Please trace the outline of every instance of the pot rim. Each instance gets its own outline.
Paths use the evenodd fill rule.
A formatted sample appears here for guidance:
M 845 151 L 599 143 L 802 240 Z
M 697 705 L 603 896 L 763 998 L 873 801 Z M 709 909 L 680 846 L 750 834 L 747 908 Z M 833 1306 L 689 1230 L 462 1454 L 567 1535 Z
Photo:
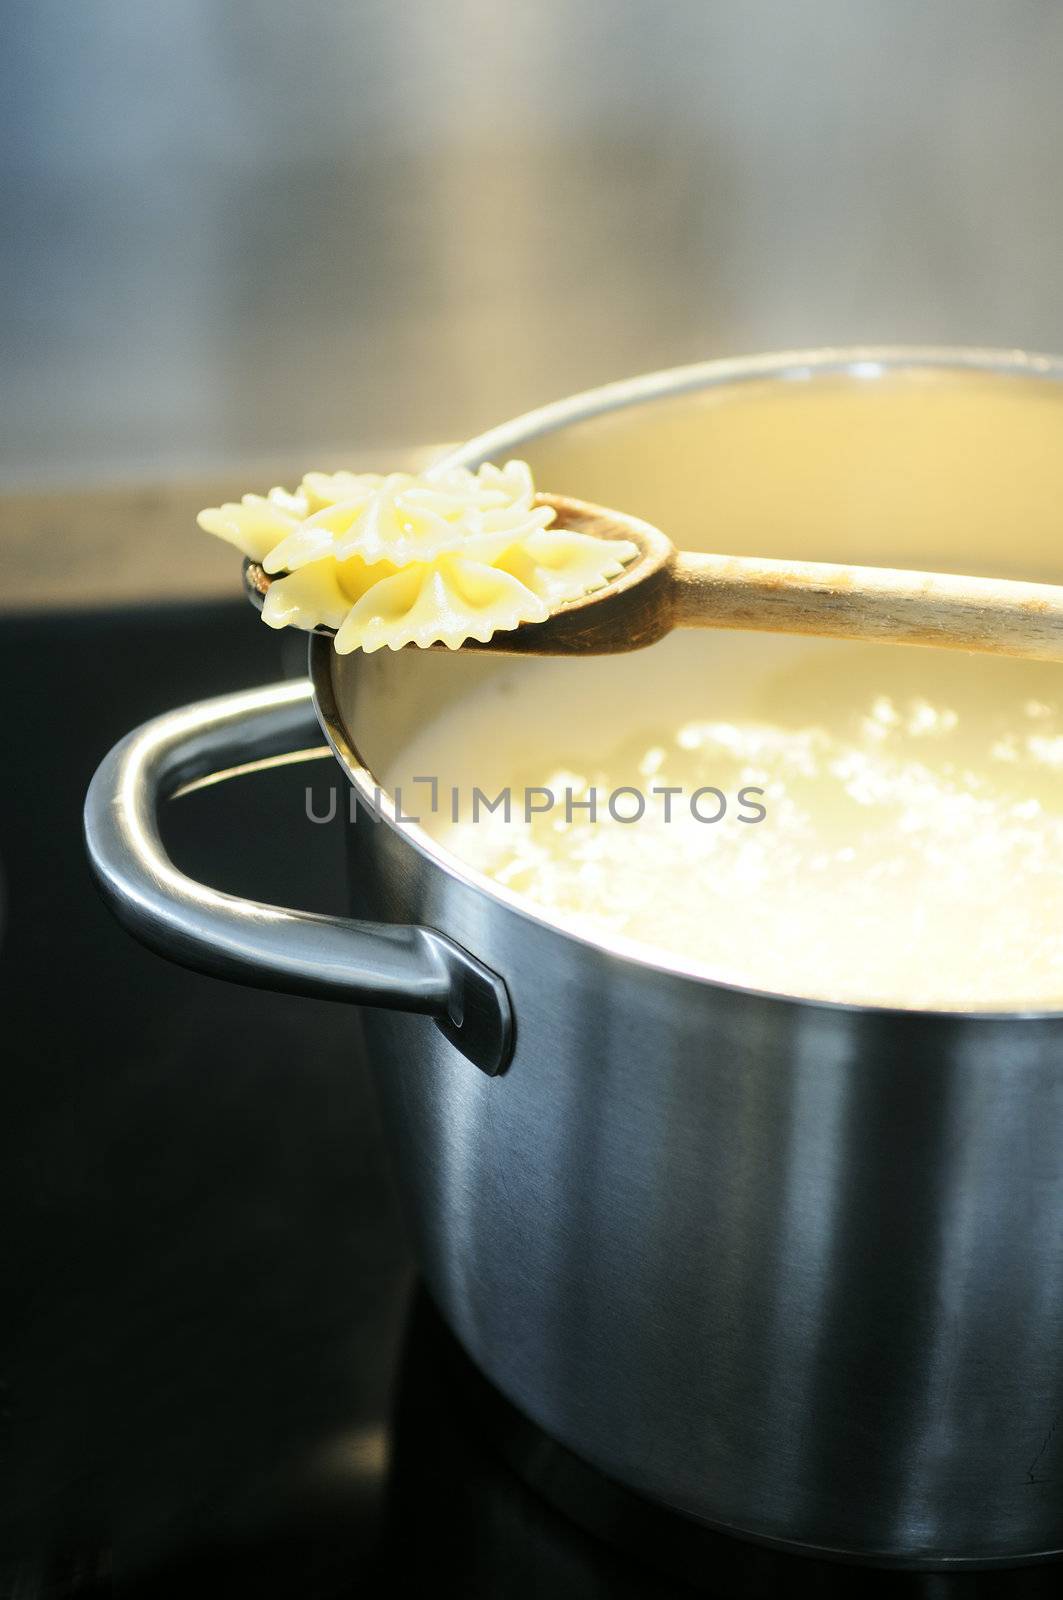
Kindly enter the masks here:
M 728 357 L 659 370 L 591 389 L 531 410 L 447 452 L 436 464 L 474 468 L 547 433 L 629 406 L 759 379 L 800 382 L 828 372 L 872 380 L 890 369 L 919 368 L 965 370 L 1063 383 L 1063 358 L 1021 350 L 960 346 L 861 345 L 799 349 L 741 357 Z M 488 877 L 431 837 L 418 823 L 400 818 L 392 801 L 359 753 L 336 703 L 332 673 L 335 656 L 330 637 L 310 636 L 308 664 L 317 714 L 330 746 L 367 810 L 435 866 L 528 922 L 609 959 L 761 1001 L 811 1008 L 855 1017 L 886 1017 L 921 1023 L 1028 1021 L 1057 1022 L 1063 1017 L 1063 999 L 1056 1006 L 1009 1009 L 898 1006 L 835 1000 L 763 988 L 742 982 L 722 970 L 605 930 L 595 934 L 574 928 Z

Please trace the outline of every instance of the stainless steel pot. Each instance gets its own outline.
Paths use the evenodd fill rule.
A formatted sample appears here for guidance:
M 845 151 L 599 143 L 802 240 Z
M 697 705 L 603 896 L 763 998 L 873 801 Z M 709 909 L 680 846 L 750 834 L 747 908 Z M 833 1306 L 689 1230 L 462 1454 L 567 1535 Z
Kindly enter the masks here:
M 429 1288 L 483 1372 L 527 1415 L 602 1472 L 681 1511 L 744 1535 L 883 1562 L 926 1566 L 1010 1562 L 1063 1550 L 1063 1016 L 935 1013 L 840 1006 L 740 989 L 696 968 L 577 935 L 475 873 L 397 816 L 387 795 L 351 829 L 351 911 L 373 921 L 341 922 L 238 901 L 187 881 L 165 858 L 153 820 L 159 800 L 190 777 L 315 740 L 310 685 L 285 685 L 176 711 L 131 734 L 101 765 L 86 800 L 87 849 L 106 894 L 129 929 L 174 959 L 239 981 L 361 1002 L 391 1139 Z M 1059 383 L 1063 364 L 1009 353 L 869 350 L 714 363 L 614 386 L 534 413 L 463 448 L 461 461 L 527 456 L 542 483 L 630 508 L 696 544 L 706 473 L 728 470 L 711 453 L 713 406 L 738 383 L 775 387 L 781 427 L 804 386 L 845 380 L 870 395 L 882 377 L 962 365 L 1002 384 Z M 316 715 L 359 798 L 365 802 L 420 719 L 537 664 L 404 653 L 337 660 L 327 640 L 312 639 L 309 659 Z M 647 655 L 576 664 L 571 706 L 552 715 L 586 720 L 593 688 L 601 704 L 701 672 L 740 649 L 737 635 L 666 640 Z M 913 532 L 890 498 L 904 492 L 879 462 L 883 549 L 821 543 L 805 555 L 911 561 Z M 1061 559 L 1034 528 L 1029 550 L 1015 529 L 1000 565 L 1060 576 Z M 997 467 L 969 458 L 956 492 Z M 787 519 L 769 552 L 786 554 Z

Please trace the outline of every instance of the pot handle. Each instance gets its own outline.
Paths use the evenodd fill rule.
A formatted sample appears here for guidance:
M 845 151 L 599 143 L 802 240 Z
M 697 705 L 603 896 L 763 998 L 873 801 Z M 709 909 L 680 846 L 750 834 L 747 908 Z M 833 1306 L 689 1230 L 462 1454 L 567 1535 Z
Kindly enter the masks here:
M 504 982 L 453 941 L 432 928 L 348 920 L 277 907 L 221 893 L 182 874 L 166 854 L 157 826 L 158 805 L 183 785 L 214 773 L 321 743 L 309 681 L 298 681 L 211 699 L 159 716 L 132 732 L 111 750 L 94 775 L 84 803 L 84 832 L 90 862 L 107 901 L 123 925 L 140 941 L 175 962 L 201 972 L 258 987 L 430 1015 L 448 1040 L 489 1076 L 503 1071 L 512 1051 L 512 1015 Z

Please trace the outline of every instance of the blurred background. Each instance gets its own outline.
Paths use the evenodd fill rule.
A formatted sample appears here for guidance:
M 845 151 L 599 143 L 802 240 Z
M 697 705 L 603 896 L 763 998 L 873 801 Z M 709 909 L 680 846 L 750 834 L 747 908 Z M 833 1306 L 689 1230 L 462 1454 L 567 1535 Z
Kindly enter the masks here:
M 1 469 L 10 486 L 227 468 L 234 462 L 341 455 L 353 447 L 463 437 L 549 398 L 654 367 L 775 347 L 893 340 L 1063 347 L 1063 10 L 1051 0 L 819 0 L 799 7 L 786 0 L 400 0 L 37 0 L 9 5 L 0 64 L 3 176 Z
M 65 1593 L 79 1573 L 144 1572 L 272 1530 L 302 1559 L 311 1546 L 347 1574 L 370 1536 L 351 1508 L 380 1494 L 391 1450 L 386 1423 L 410 1268 L 376 1132 L 354 1017 L 343 1008 L 238 990 L 168 966 L 133 945 L 97 901 L 82 856 L 79 809 L 91 772 L 110 744 L 141 719 L 186 700 L 302 671 L 301 651 L 263 629 L 240 599 L 234 553 L 194 530 L 197 508 L 325 466 L 398 466 L 555 396 L 656 367 L 757 350 L 845 342 L 959 342 L 1063 350 L 1063 6 L 1040 0 L 324 0 L 0 0 L 0 672 L 11 687 L 0 799 L 0 1244 L 6 1305 L 0 1317 L 0 1594 Z M 342 837 L 291 825 L 304 816 L 301 768 L 205 789 L 173 806 L 166 835 L 180 863 L 219 887 L 325 911 L 344 910 Z M 491 1520 L 463 1510 L 463 1541 Z

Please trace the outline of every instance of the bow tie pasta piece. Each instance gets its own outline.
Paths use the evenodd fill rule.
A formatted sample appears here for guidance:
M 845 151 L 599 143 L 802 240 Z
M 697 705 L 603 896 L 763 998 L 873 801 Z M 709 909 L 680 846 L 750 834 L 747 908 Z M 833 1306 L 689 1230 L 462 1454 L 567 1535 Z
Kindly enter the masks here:
M 311 472 L 305 475 L 300 485 L 299 492 L 307 503 L 310 515 L 330 506 L 367 501 L 387 481 L 381 474 L 357 474 L 346 470 L 333 473 Z
M 380 564 L 370 568 L 357 557 L 341 564 L 330 558 L 309 563 L 271 583 L 263 599 L 262 618 L 270 627 L 281 628 L 290 626 L 311 632 L 320 625 L 338 631 L 350 613 L 353 605 L 372 587 L 397 570 Z
M 503 508 L 526 512 L 532 508 L 535 492 L 530 470 L 525 462 L 509 461 L 503 469 L 486 462 L 475 472 L 463 467 L 432 469 L 420 478 L 405 477 L 401 487 L 404 497 L 412 507 L 421 506 L 436 512 L 447 520 L 459 521 L 468 513 L 482 513 Z M 396 474 L 391 481 L 396 484 L 403 475 Z
M 532 534 L 507 549 L 496 562 L 496 569 L 507 571 L 552 607 L 577 599 L 602 587 L 622 572 L 624 564 L 638 554 L 637 545 L 628 541 L 602 539 L 568 530 L 550 528 Z
M 412 643 L 423 648 L 440 641 L 454 650 L 469 638 L 485 643 L 497 630 L 509 630 L 524 622 L 544 621 L 549 611 L 547 604 L 517 579 L 502 569 L 450 554 L 430 563 L 414 563 L 373 584 L 350 610 L 336 637 L 335 648 L 342 655 L 359 648 L 369 653 L 386 646 L 395 650 Z
M 196 520 L 202 529 L 232 544 L 251 560 L 262 562 L 274 547 L 302 525 L 309 512 L 308 501 L 299 491 L 292 495 L 280 488 L 274 488 L 264 497 L 252 494 L 244 495 L 240 503 L 228 503 L 201 511 Z

